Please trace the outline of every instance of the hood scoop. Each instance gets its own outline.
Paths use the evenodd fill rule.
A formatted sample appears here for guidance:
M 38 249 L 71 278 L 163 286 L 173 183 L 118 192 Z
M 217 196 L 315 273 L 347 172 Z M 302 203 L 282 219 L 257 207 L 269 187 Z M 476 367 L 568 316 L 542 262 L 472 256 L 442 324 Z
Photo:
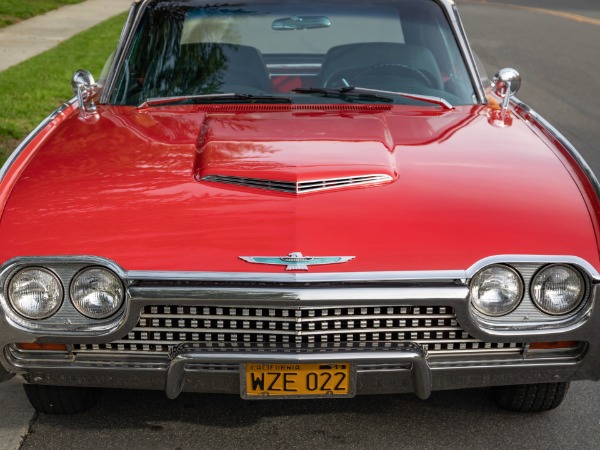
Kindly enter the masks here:
M 390 182 L 394 180 L 391 176 L 383 174 L 368 175 L 351 177 L 322 179 L 297 182 L 291 182 L 263 179 L 216 175 L 208 175 L 202 178 L 201 181 L 215 182 L 247 187 L 277 191 L 295 194 L 300 194 L 328 190 L 347 187 L 372 186 Z
M 397 178 L 397 173 L 389 131 L 384 120 L 376 115 L 357 115 L 344 118 L 337 115 L 296 115 L 291 112 L 235 114 L 210 114 L 206 116 L 199 136 L 193 170 L 197 181 L 202 182 L 281 192 L 295 195 L 343 188 L 376 186 L 392 182 Z M 342 126 L 347 118 L 347 126 Z

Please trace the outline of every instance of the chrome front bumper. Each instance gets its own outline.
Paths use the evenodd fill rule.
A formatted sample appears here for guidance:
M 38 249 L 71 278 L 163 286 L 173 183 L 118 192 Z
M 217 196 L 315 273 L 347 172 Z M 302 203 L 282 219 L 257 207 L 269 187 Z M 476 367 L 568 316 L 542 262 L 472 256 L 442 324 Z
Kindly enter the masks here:
M 544 352 L 528 358 L 512 355 L 492 355 L 486 359 L 484 355 L 428 359 L 418 344 L 403 343 L 390 350 L 306 353 L 273 352 L 266 354 L 205 351 L 182 345 L 172 353 L 167 361 L 120 358 L 102 360 L 95 358 L 51 358 L 46 355 L 37 359 L 9 347 L 5 347 L 4 358 L 14 371 L 20 374 L 25 383 L 56 385 L 161 390 L 170 398 L 175 398 L 182 392 L 240 394 L 243 386 L 243 363 L 325 363 L 346 362 L 352 364 L 356 374 L 356 384 L 352 392 L 357 395 L 370 394 L 414 393 L 422 399 L 428 398 L 432 391 L 516 384 L 560 382 L 576 379 L 585 352 L 583 348 L 566 352 Z
M 282 362 L 291 363 L 333 363 L 344 362 L 366 364 L 387 364 L 391 365 L 408 364 L 412 388 L 418 397 L 425 399 L 430 396 L 432 388 L 431 371 L 427 362 L 425 353 L 418 345 L 407 343 L 397 347 L 392 351 L 365 352 L 355 351 L 341 353 L 337 352 L 291 354 L 282 353 L 253 355 L 250 360 L 248 355 L 237 353 L 227 355 L 199 352 L 195 349 L 183 346 L 175 351 L 167 371 L 166 384 L 166 393 L 169 398 L 175 398 L 183 391 L 187 375 L 185 367 L 196 362 L 239 363 L 251 362 L 265 364 Z

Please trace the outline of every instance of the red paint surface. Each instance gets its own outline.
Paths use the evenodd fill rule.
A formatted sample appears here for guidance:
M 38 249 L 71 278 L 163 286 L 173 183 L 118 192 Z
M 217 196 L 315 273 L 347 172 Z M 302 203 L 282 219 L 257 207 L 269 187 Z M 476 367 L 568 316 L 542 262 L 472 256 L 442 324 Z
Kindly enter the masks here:
M 0 218 L 13 187 L 28 164 L 32 160 L 40 146 L 51 134 L 53 129 L 57 127 L 58 125 L 75 111 L 75 107 L 70 105 L 36 135 L 25 149 L 24 148 L 19 157 L 8 169 L 3 180 L 0 190 Z
M 517 116 L 509 128 L 491 127 L 484 107 L 461 107 L 449 112 L 431 108 L 397 107 L 390 111 L 372 112 L 335 111 L 211 112 L 209 117 L 196 106 L 155 108 L 141 111 L 123 107 L 100 107 L 101 120 L 94 124 L 82 123 L 75 114 L 57 126 L 52 137 L 41 144 L 35 158 L 28 164 L 10 195 L 0 225 L 0 262 L 17 256 L 86 254 L 107 257 L 128 270 L 245 271 L 284 272 L 284 267 L 255 265 L 239 260 L 238 256 L 283 256 L 295 250 L 312 256 L 351 255 L 357 259 L 341 265 L 312 267 L 310 272 L 464 269 L 484 257 L 500 254 L 547 254 L 580 256 L 600 270 L 596 238 L 586 203 L 562 160 Z M 337 176 L 352 167 L 362 171 L 365 164 L 398 172 L 395 182 L 376 187 L 343 189 L 300 196 L 196 181 L 194 171 L 207 167 L 200 152 L 212 145 L 209 161 L 220 170 L 225 166 L 251 177 L 277 173 L 301 177 L 303 173 Z M 204 125 L 209 136 L 200 136 Z

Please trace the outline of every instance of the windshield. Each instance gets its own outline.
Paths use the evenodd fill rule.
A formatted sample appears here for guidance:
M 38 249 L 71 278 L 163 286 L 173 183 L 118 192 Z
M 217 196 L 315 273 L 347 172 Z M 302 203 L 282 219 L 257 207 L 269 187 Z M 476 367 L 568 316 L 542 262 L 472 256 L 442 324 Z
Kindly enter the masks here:
M 261 102 L 281 98 L 293 103 L 387 102 L 433 106 L 441 104 L 460 105 L 476 103 L 476 97 L 457 43 L 440 6 L 429 0 L 362 1 L 352 0 L 341 2 L 332 1 L 296 0 L 273 3 L 206 4 L 197 0 L 167 1 L 155 0 L 149 4 L 137 30 L 110 102 L 117 105 L 165 104 L 148 100 L 178 97 L 180 101 L 207 102 Z M 386 95 L 365 95 L 366 89 L 384 91 Z M 388 95 L 400 92 L 413 96 Z M 352 90 L 362 95 L 348 95 Z M 217 94 L 237 94 L 223 97 Z

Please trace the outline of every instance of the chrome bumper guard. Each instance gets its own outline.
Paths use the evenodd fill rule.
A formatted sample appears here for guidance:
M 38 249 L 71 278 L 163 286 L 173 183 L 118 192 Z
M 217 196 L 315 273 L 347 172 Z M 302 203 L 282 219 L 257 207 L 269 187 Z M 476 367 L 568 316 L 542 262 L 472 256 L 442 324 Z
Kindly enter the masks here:
M 412 366 L 411 375 L 414 392 L 420 399 L 426 399 L 431 395 L 432 387 L 432 380 L 430 367 L 426 359 L 426 354 L 419 345 L 411 343 L 404 343 L 396 346 L 392 349 L 384 351 L 379 350 L 370 352 L 361 351 L 306 353 L 299 353 L 277 352 L 257 354 L 217 352 L 198 349 L 185 344 L 177 347 L 170 353 L 171 361 L 168 368 L 165 391 L 167 396 L 171 399 L 178 397 L 183 390 L 186 376 L 186 364 L 191 363 L 218 363 L 225 364 L 229 363 L 238 364 L 250 362 L 259 363 L 327 363 L 346 362 L 352 364 L 399 364 L 406 363 Z

